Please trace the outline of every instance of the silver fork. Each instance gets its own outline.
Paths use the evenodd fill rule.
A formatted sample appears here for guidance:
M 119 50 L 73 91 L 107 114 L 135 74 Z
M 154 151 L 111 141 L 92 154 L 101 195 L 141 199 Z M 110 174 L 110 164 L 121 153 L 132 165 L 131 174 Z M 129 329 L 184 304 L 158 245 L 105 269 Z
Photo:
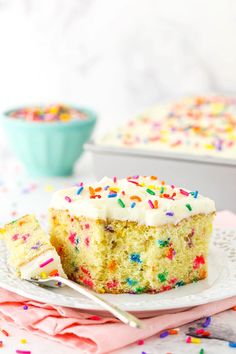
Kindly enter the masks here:
M 68 279 L 59 276 L 56 276 L 45 279 L 34 279 L 36 278 L 29 279 L 25 279 L 28 281 L 35 284 L 43 287 L 54 288 L 58 288 L 57 283 L 66 285 L 79 293 L 92 300 L 111 313 L 117 318 L 123 322 L 123 323 L 127 324 L 132 327 L 137 328 L 144 328 L 143 323 L 136 317 L 112 304 L 99 296 L 98 294 L 91 290 Z

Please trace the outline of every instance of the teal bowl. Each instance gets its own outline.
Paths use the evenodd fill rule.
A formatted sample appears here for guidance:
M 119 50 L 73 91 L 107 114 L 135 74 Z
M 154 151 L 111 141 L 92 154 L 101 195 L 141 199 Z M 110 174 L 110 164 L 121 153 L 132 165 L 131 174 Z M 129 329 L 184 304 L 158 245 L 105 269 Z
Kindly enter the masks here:
M 84 144 L 90 137 L 93 131 L 97 118 L 96 114 L 91 110 L 79 108 L 79 110 L 85 113 L 89 117 L 85 120 L 72 120 L 68 122 L 33 122 L 9 117 L 10 113 L 23 107 L 18 107 L 4 113 L 2 118 L 2 122 L 13 150 L 18 158 L 24 165 L 26 169 L 31 176 L 70 176 L 73 172 L 73 166 L 82 153 Z

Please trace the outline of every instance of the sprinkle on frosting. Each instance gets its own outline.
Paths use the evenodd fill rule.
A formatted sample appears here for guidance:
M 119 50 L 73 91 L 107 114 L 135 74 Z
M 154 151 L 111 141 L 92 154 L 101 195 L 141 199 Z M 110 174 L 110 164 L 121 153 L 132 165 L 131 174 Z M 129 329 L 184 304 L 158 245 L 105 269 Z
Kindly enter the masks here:
M 51 204 L 52 208 L 60 209 L 69 211 L 71 216 L 84 216 L 93 219 L 100 219 L 104 220 L 109 219 L 126 220 L 133 221 L 150 226 L 154 226 L 168 224 L 177 224 L 183 219 L 200 213 L 205 214 L 215 212 L 215 206 L 213 201 L 200 195 L 197 190 L 191 191 L 171 185 L 164 184 L 165 182 L 161 180 L 146 176 L 135 176 L 116 180 L 115 184 L 113 178 L 104 177 L 101 181 L 89 185 L 85 185 L 78 187 L 74 187 L 54 193 Z M 14 239 L 20 238 L 20 235 L 16 235 Z

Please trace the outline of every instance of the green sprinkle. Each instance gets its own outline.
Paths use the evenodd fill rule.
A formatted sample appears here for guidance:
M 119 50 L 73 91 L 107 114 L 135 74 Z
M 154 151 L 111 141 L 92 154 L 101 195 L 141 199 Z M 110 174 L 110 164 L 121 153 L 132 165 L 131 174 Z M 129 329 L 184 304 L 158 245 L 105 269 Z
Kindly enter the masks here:
M 190 211 L 192 210 L 192 208 L 190 204 L 186 204 L 187 209 Z
M 151 195 L 155 195 L 155 192 L 152 190 L 148 188 L 147 190 L 146 188 L 146 192 L 150 194 Z
M 161 283 L 166 281 L 168 273 L 167 271 L 162 272 L 164 273 L 159 273 L 158 275 L 158 279 L 159 279 Z
M 204 354 L 205 352 L 203 348 L 202 347 L 199 353 L 200 354 Z
M 146 287 L 139 287 L 135 289 L 135 292 L 138 293 L 144 293 L 146 291 Z
M 125 208 L 125 205 L 123 201 L 122 201 L 119 197 L 118 202 L 122 208 Z
M 163 194 L 164 192 L 164 187 L 162 186 L 160 190 L 160 194 Z

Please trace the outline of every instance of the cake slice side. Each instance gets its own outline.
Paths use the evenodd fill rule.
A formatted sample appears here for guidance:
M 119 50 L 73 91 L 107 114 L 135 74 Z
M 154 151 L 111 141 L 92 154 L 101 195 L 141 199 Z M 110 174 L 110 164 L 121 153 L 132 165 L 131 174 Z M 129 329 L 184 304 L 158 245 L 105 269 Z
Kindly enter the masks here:
M 51 244 L 48 236 L 41 227 L 34 215 L 26 215 L 4 226 L 4 239 L 6 243 L 8 254 L 8 262 L 10 267 L 17 275 L 23 279 L 38 278 L 45 278 L 51 275 L 60 275 L 66 278 L 66 276 L 62 268 L 60 259 L 55 249 Z

